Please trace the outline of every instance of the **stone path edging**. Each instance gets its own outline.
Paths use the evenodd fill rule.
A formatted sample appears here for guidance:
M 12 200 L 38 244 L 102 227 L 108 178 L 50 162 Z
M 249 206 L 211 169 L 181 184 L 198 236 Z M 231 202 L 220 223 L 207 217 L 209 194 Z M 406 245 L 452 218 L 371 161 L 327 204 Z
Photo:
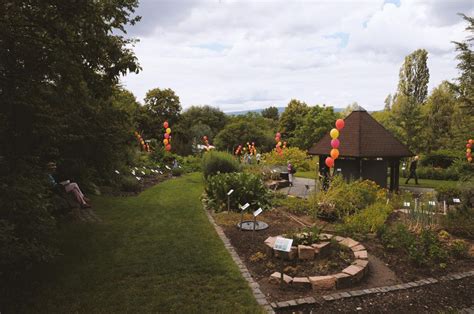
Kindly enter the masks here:
M 416 281 L 400 284 L 360 290 L 355 290 L 321 296 L 322 300 L 328 302 L 341 299 L 380 293 L 383 293 L 400 290 L 405 290 L 418 287 L 449 281 L 457 280 L 468 277 L 474 277 L 474 270 L 465 272 L 450 274 L 441 277 L 437 279 L 433 278 L 427 278 Z M 309 305 L 314 304 L 318 301 L 313 297 L 309 297 L 279 302 L 272 302 L 271 305 L 273 309 L 283 309 L 299 305 Z
M 220 226 L 218 226 L 209 211 L 204 208 L 204 210 L 209 220 L 214 227 L 221 240 L 223 241 L 225 247 L 230 254 L 233 260 L 237 265 L 242 275 L 247 281 L 249 285 L 258 304 L 262 306 L 269 313 L 275 313 L 272 307 L 261 290 L 259 285 L 252 277 L 249 271 L 238 255 L 234 248 L 231 244 L 229 240 Z

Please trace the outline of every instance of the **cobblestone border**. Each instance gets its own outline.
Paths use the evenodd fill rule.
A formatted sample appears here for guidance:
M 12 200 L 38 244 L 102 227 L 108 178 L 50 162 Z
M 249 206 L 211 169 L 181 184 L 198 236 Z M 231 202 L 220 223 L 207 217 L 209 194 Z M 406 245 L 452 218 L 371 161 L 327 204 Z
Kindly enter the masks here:
M 252 277 L 249 271 L 238 255 L 234 248 L 231 244 L 229 240 L 220 226 L 218 226 L 209 211 L 204 208 L 204 210 L 209 220 L 214 227 L 221 240 L 223 241 L 225 247 L 230 254 L 233 260 L 237 265 L 242 275 L 247 281 L 249 285 L 258 304 L 262 306 L 269 313 L 275 313 L 272 307 L 261 290 L 259 285 Z
M 360 290 L 355 290 L 338 293 L 335 293 L 322 296 L 321 299 L 328 302 L 341 299 L 361 296 L 380 293 L 383 293 L 400 290 L 405 290 L 426 285 L 437 284 L 435 283 L 457 280 L 468 277 L 474 277 L 474 270 L 470 270 L 472 271 L 450 274 L 437 278 L 439 279 L 431 278 L 427 278 L 416 281 L 400 284 Z M 270 305 L 275 309 L 283 309 L 299 305 L 309 305 L 314 304 L 318 301 L 313 297 L 309 297 L 279 302 L 272 302 Z M 471 310 L 469 308 L 465 310 Z

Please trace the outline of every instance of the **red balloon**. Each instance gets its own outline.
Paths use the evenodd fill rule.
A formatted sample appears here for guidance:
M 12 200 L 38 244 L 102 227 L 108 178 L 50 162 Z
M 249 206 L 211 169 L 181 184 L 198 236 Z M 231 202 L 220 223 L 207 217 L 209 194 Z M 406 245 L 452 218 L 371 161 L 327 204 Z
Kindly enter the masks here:
M 472 146 L 472 144 L 468 143 L 467 145 L 466 143 L 466 148 L 471 148 Z
M 337 119 L 335 125 L 338 130 L 340 130 L 344 128 L 345 124 L 344 120 L 342 119 Z
M 163 124 L 163 126 L 166 130 L 169 126 L 169 125 L 167 121 L 166 120 Z
M 171 136 L 167 133 L 165 133 L 164 136 L 165 139 L 167 139 Z
M 279 132 L 277 132 L 276 135 L 276 137 L 281 137 L 281 133 Z
M 208 137 L 207 136 L 203 136 L 204 141 L 208 140 Z
M 339 147 L 340 143 L 339 139 L 332 139 L 331 142 L 331 147 L 335 149 L 337 149 Z
M 466 153 L 466 157 L 469 158 L 472 156 L 471 153 Z
M 169 144 L 168 143 L 165 147 L 166 151 L 170 151 L 171 149 L 171 145 Z
M 474 140 L 473 139 L 469 139 L 468 142 L 468 143 L 472 145 L 474 142 Z
M 332 168 L 334 165 L 334 159 L 330 157 L 327 157 L 325 161 L 325 164 L 330 168 Z

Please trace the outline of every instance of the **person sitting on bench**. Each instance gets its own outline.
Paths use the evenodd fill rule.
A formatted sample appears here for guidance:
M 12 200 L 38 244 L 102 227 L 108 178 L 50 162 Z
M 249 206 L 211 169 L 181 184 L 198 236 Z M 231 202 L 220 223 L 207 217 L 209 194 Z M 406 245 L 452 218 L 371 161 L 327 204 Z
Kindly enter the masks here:
M 57 182 L 53 175 L 55 173 L 56 169 L 56 165 L 54 162 L 50 162 L 49 164 L 48 162 L 48 169 L 50 173 L 48 173 L 48 177 L 52 186 L 55 187 L 60 186 L 64 187 L 65 191 L 68 193 L 72 192 L 74 195 L 78 203 L 80 204 L 81 208 L 91 208 L 91 205 L 87 203 L 91 200 L 87 199 L 80 189 L 77 183 L 71 182 L 68 180 L 57 183 Z

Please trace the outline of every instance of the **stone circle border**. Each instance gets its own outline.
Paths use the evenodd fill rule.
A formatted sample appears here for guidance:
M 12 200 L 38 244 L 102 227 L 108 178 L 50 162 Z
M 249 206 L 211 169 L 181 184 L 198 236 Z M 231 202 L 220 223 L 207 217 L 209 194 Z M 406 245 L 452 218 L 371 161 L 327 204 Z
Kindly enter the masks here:
M 264 241 L 267 255 L 272 256 L 276 256 L 283 255 L 280 257 L 291 260 L 298 258 L 302 260 L 308 260 L 313 259 L 315 255 L 324 254 L 330 247 L 330 240 L 334 239 L 340 244 L 351 249 L 356 260 L 349 266 L 337 273 L 323 276 L 315 276 L 293 277 L 283 274 L 283 279 L 286 284 L 296 287 L 311 287 L 316 291 L 325 290 L 342 289 L 351 287 L 359 282 L 368 274 L 369 268 L 368 254 L 366 248 L 360 243 L 348 237 L 333 236 L 332 234 L 322 233 L 318 236 L 322 242 L 313 244 L 309 246 L 304 245 L 292 246 L 291 251 L 287 253 L 280 252 L 273 249 L 274 244 L 277 237 L 269 237 Z M 269 283 L 279 284 L 281 280 L 281 272 L 274 272 L 269 279 Z

